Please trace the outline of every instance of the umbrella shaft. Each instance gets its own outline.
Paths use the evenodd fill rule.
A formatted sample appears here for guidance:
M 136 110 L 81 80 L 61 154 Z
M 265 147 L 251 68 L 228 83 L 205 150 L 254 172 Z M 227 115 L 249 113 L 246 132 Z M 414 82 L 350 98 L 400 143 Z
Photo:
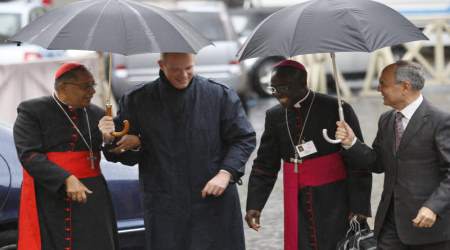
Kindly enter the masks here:
M 338 77 L 337 72 L 336 62 L 335 58 L 335 54 L 336 53 L 332 52 L 330 54 L 332 61 L 333 70 L 333 74 L 335 82 L 336 91 L 338 102 L 338 109 L 339 117 L 340 121 L 344 121 L 344 115 L 342 106 L 342 102 L 340 93 L 340 89 L 339 86 L 340 86 Z

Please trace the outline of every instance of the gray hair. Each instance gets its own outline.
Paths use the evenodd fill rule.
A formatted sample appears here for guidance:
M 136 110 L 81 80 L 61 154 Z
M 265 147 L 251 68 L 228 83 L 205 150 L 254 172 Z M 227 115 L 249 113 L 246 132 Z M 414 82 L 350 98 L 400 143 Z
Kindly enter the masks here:
M 411 85 L 414 90 L 421 90 L 424 86 L 425 78 L 425 74 L 422 68 L 419 64 L 413 62 L 405 61 L 398 61 L 394 64 L 396 65 L 396 70 L 395 75 L 397 83 L 398 82 L 404 81 L 408 81 L 412 84 Z

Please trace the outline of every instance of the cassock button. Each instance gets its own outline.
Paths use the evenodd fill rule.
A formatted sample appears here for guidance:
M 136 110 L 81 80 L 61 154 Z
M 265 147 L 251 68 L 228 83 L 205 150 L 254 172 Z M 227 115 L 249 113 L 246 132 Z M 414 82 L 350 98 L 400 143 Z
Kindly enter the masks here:
M 71 135 L 72 141 L 76 141 L 78 139 L 78 135 L 74 133 L 74 134 Z

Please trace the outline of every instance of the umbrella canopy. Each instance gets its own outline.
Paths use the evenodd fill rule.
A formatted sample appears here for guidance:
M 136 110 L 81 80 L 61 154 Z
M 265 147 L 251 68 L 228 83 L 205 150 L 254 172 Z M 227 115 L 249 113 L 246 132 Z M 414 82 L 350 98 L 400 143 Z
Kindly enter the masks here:
M 365 51 L 370 52 L 380 48 L 418 40 L 427 40 L 426 36 L 415 26 L 399 13 L 385 5 L 369 0 L 312 0 L 303 3 L 281 9 L 262 21 L 255 29 L 238 52 L 239 60 L 256 57 L 269 56 L 279 56 L 290 57 L 298 55 L 316 53 L 330 53 L 331 55 L 338 102 L 338 111 L 341 122 L 344 118 L 336 67 L 335 52 Z M 329 143 L 340 143 L 340 140 L 329 139 L 325 128 L 322 135 Z
M 426 36 L 415 26 L 398 12 L 380 3 L 368 0 L 313 0 L 282 9 L 269 16 L 257 26 L 238 53 L 239 60 L 263 56 L 279 56 L 290 57 L 303 54 L 360 51 L 370 52 L 380 48 L 418 40 L 427 40 Z
M 117 53 L 127 55 L 144 53 L 175 52 L 197 53 L 202 48 L 212 43 L 197 31 L 189 24 L 175 14 L 161 8 L 129 0 L 81 0 L 50 11 L 27 26 L 10 39 L 12 41 L 36 44 L 49 49 L 70 49 L 99 51 Z

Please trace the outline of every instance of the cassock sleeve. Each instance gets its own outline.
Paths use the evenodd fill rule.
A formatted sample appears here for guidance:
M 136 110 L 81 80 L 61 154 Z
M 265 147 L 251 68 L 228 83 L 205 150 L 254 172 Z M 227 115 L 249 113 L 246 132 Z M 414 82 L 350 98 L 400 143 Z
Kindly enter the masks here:
M 347 167 L 348 178 L 347 179 L 349 193 L 350 211 L 356 214 L 361 214 L 367 216 L 371 216 L 371 203 L 370 203 L 372 183 L 372 174 L 368 169 L 357 165 L 361 163 L 359 163 L 348 159 L 344 157 L 345 164 Z M 358 140 L 363 141 L 363 139 L 358 119 L 356 115 L 351 106 L 345 103 L 343 107 L 344 109 L 345 119 L 349 125 L 353 130 Z
M 248 185 L 247 203 L 246 210 L 256 210 L 261 211 L 265 205 L 277 179 L 278 173 L 281 167 L 281 156 L 279 143 L 279 139 L 276 135 L 274 129 L 272 128 L 273 124 L 270 118 L 270 110 L 266 112 L 265 127 L 255 161 L 254 162 L 251 172 Z
M 61 191 L 66 179 L 71 174 L 52 162 L 48 160 L 43 144 L 42 131 L 43 129 L 39 120 L 39 112 L 38 107 L 32 103 L 26 102 L 20 104 L 17 110 L 19 112 L 15 122 L 13 130 L 14 139 L 19 159 L 23 167 L 34 180 L 36 183 L 54 193 L 62 192 Z
M 119 101 L 119 106 L 116 117 L 114 119 L 115 126 L 117 131 L 121 131 L 123 128 L 123 121 L 128 120 L 130 124 L 130 128 L 128 134 L 140 136 L 140 130 L 139 125 L 136 118 L 136 109 L 134 109 L 131 94 L 125 94 Z M 132 166 L 138 163 L 141 154 L 141 150 L 133 150 L 129 150 L 120 154 L 111 153 L 109 150 L 117 146 L 115 143 L 121 138 L 117 138 L 114 142 L 110 144 L 105 146 L 102 151 L 108 161 L 116 162 L 120 162 L 126 165 Z M 141 139 L 141 149 L 143 141 Z
M 228 171 L 232 174 L 234 181 L 238 181 L 245 173 L 245 164 L 256 146 L 256 134 L 245 113 L 240 100 L 237 94 L 233 90 L 226 88 L 224 91 L 224 95 L 221 104 L 221 110 L 220 129 L 221 137 L 225 144 L 227 149 L 227 151 L 221 165 L 221 169 Z

